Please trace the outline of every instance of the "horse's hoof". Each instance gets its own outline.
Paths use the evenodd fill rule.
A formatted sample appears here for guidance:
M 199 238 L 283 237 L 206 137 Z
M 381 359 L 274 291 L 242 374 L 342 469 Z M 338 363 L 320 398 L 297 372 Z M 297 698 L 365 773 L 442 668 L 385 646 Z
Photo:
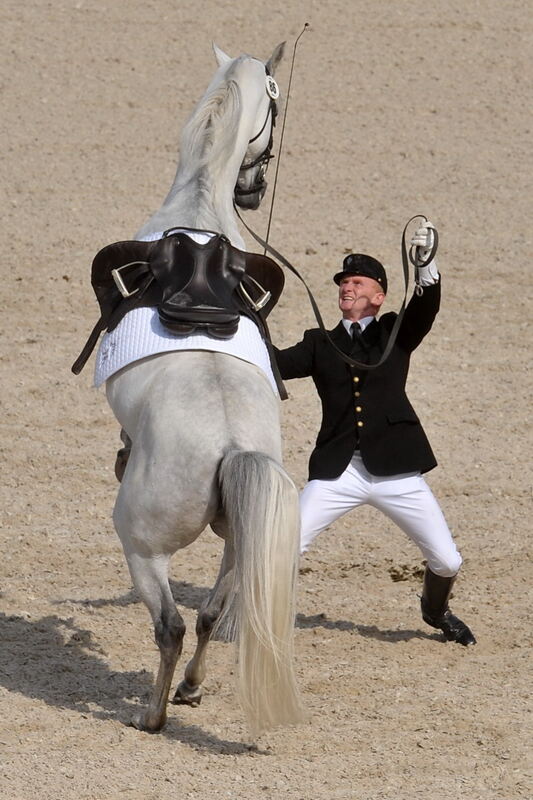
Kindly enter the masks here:
M 200 705 L 202 697 L 202 691 L 201 687 L 192 688 L 184 679 L 178 686 L 172 701 L 173 704 L 185 704 L 193 707 L 197 707 Z
M 129 726 L 135 728 L 140 731 L 150 733 L 158 733 L 163 727 L 165 723 L 165 719 L 156 723 L 148 719 L 146 714 L 136 714 L 129 723 Z

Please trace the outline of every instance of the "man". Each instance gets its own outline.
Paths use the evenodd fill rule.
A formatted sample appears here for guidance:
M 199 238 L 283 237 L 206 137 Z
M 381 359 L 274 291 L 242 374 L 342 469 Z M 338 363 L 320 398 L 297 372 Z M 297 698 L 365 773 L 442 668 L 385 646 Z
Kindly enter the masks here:
M 309 481 L 301 493 L 301 551 L 306 552 L 317 535 L 342 515 L 365 502 L 379 509 L 398 525 L 418 546 L 427 562 L 421 600 L 422 615 L 425 622 L 443 632 L 446 639 L 466 646 L 476 642 L 471 630 L 449 610 L 448 599 L 462 560 L 440 508 L 422 474 L 437 466 L 435 458 L 420 422 L 405 392 L 411 354 L 430 330 L 439 308 L 441 286 L 435 260 L 428 263 L 433 242 L 432 224 L 428 222 L 417 230 L 411 242 L 417 253 L 416 283 L 420 287 L 408 304 L 392 350 L 384 363 L 374 370 L 352 367 L 343 361 L 320 329 L 306 330 L 302 342 L 283 350 L 276 349 L 276 359 L 283 379 L 312 377 L 322 403 L 322 423 L 309 464 Z M 368 255 L 351 254 L 344 259 L 342 269 L 332 278 L 339 287 L 338 302 L 343 320 L 328 334 L 336 346 L 357 361 L 368 364 L 378 362 L 386 346 L 397 315 L 392 312 L 377 318 L 387 293 L 387 276 L 381 263 Z

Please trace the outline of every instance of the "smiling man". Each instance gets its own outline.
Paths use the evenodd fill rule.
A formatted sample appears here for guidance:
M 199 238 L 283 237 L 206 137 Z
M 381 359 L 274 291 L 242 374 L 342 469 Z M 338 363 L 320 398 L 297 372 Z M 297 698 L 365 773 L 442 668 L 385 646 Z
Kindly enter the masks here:
M 322 423 L 309 463 L 309 480 L 300 495 L 301 519 L 301 551 L 306 552 L 317 535 L 345 513 L 363 504 L 374 506 L 396 523 L 420 549 L 427 562 L 421 603 L 423 619 L 431 626 L 441 630 L 447 639 L 465 645 L 475 644 L 475 639 L 469 628 L 449 610 L 448 600 L 462 561 L 442 512 L 422 474 L 434 468 L 437 463 L 425 433 L 405 391 L 411 355 L 431 328 L 440 305 L 440 279 L 435 260 L 425 266 L 433 244 L 432 224 L 428 223 L 416 231 L 411 244 L 418 248 L 421 266 L 416 269 L 416 282 L 423 290 L 413 295 L 407 307 L 393 347 L 386 361 L 373 370 L 349 366 L 337 353 L 320 329 L 306 330 L 302 342 L 283 350 L 276 349 L 276 360 L 283 379 L 312 377 L 322 404 Z M 377 317 L 386 298 L 387 278 L 383 265 L 372 256 L 352 253 L 344 259 L 341 270 L 332 277 L 338 287 L 338 304 L 343 318 L 328 335 L 338 348 L 362 364 L 374 364 L 380 361 L 397 316 L 393 311 Z

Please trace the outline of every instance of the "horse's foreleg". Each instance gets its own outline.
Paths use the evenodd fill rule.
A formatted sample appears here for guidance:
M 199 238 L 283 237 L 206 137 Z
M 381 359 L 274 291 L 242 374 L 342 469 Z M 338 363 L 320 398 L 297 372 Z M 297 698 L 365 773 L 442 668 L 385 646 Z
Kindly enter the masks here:
M 132 441 L 124 429 L 121 429 L 120 436 L 124 446 L 120 449 L 117 452 L 114 470 L 116 478 L 120 482 L 122 481 L 129 458 L 131 451 Z
M 203 692 L 202 686 L 206 673 L 206 661 L 207 647 L 214 628 L 221 615 L 227 595 L 233 579 L 232 573 L 234 562 L 234 552 L 232 544 L 226 540 L 223 558 L 216 582 L 207 600 L 199 612 L 196 625 L 197 645 L 194 655 L 186 667 L 183 681 L 178 685 L 172 702 L 176 704 L 186 704 L 196 707 L 200 704 Z
M 154 623 L 155 639 L 160 652 L 160 664 L 156 680 L 148 706 L 145 711 L 135 716 L 131 724 L 139 730 L 155 732 L 161 729 L 165 723 L 168 698 L 176 664 L 181 652 L 185 629 L 183 620 L 175 606 L 168 581 L 168 557 L 143 556 L 136 552 L 125 552 L 135 586 L 149 610 Z

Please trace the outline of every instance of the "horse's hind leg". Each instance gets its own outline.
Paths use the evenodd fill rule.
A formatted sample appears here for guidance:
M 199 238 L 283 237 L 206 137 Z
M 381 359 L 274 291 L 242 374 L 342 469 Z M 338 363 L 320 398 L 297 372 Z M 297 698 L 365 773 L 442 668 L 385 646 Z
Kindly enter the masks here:
M 206 673 L 206 659 L 207 647 L 214 628 L 221 615 L 228 592 L 233 579 L 234 551 L 232 545 L 227 538 L 220 570 L 216 582 L 207 600 L 200 609 L 196 624 L 197 646 L 193 656 L 185 670 L 183 681 L 178 685 L 172 702 L 176 704 L 187 704 L 195 707 L 200 704 L 203 692 L 202 686 Z
M 150 612 L 154 625 L 155 637 L 160 653 L 160 663 L 157 677 L 148 706 L 144 711 L 133 718 L 131 724 L 140 730 L 155 732 L 161 729 L 165 723 L 167 702 L 176 664 L 181 653 L 185 628 L 183 620 L 175 606 L 168 580 L 168 557 L 159 555 L 156 559 L 152 554 L 143 554 L 125 547 L 125 552 L 133 582 Z

